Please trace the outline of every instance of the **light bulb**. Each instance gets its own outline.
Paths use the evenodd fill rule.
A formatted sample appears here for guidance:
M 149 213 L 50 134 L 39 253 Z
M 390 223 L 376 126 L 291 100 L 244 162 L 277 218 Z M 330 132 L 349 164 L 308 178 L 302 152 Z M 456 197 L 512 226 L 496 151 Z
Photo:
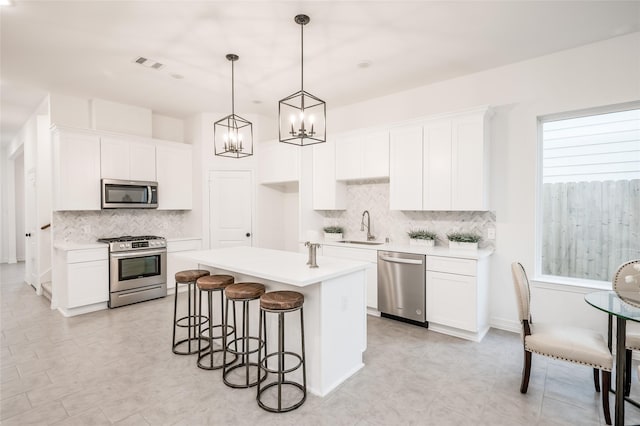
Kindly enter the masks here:
M 294 125 L 295 123 L 295 116 L 292 114 L 290 117 L 291 124 Z

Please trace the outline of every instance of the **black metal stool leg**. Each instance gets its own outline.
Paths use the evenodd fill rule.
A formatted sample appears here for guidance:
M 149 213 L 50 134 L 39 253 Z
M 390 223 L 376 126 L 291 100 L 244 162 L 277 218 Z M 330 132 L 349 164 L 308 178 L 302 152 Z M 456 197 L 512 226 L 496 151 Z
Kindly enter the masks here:
M 176 338 L 177 316 L 177 301 L 178 287 L 178 283 L 176 280 L 175 284 L 174 301 L 174 305 L 173 326 L 173 330 L 172 345 L 172 349 L 175 353 L 176 342 Z

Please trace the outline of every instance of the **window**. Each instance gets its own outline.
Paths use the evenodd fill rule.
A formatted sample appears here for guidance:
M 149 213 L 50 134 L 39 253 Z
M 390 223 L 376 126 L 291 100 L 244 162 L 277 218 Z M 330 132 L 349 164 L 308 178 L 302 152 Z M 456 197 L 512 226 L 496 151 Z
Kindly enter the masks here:
M 541 118 L 539 126 L 542 146 L 541 187 L 539 192 L 538 219 L 539 226 L 538 269 L 542 275 L 567 278 L 594 280 L 610 282 L 619 265 L 627 260 L 640 258 L 640 104 L 634 103 L 592 112 Z

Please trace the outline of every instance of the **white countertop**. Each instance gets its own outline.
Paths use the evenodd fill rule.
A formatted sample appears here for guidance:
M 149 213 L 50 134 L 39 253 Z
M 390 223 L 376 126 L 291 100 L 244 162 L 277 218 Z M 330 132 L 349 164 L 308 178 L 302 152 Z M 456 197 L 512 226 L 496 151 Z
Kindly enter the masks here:
M 301 287 L 317 283 L 368 268 L 370 264 L 365 262 L 346 260 L 331 257 L 317 256 L 317 263 L 320 268 L 309 268 L 306 264 L 308 255 L 299 253 L 251 247 L 234 247 L 205 250 L 188 251 L 176 253 L 177 256 L 189 259 L 203 265 L 248 275 Z
M 189 237 L 166 237 L 166 240 L 169 242 L 188 241 L 197 240 L 201 240 L 201 237 L 195 237 L 191 236 Z
M 489 256 L 493 253 L 493 249 L 478 249 L 477 251 L 457 250 L 452 250 L 445 246 L 425 247 L 391 243 L 373 244 L 342 243 L 337 241 L 329 241 L 325 240 L 320 242 L 321 245 L 355 248 L 360 249 L 390 251 L 417 254 L 423 254 L 432 256 L 449 257 L 469 259 L 481 259 Z
M 62 241 L 54 243 L 53 248 L 64 251 L 76 250 L 80 250 L 100 248 L 108 249 L 108 243 L 92 242 L 87 242 L 83 243 L 77 242 L 68 242 Z

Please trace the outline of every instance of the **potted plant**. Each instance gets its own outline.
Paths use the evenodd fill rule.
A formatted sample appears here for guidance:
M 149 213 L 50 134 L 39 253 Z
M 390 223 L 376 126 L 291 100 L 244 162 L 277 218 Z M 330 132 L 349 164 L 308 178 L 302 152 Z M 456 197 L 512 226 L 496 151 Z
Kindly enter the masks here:
M 410 241 L 409 239 L 410 246 L 418 246 L 433 247 L 436 238 L 436 234 L 427 230 L 423 229 L 417 229 L 415 230 L 411 230 L 406 233 L 409 235 Z
M 478 243 L 482 237 L 474 233 L 470 232 L 454 232 L 446 235 L 449 241 L 449 249 L 468 250 L 478 250 Z
M 343 238 L 343 228 L 340 226 L 328 226 L 323 228 L 324 232 L 324 239 L 328 241 L 335 241 L 342 240 Z

